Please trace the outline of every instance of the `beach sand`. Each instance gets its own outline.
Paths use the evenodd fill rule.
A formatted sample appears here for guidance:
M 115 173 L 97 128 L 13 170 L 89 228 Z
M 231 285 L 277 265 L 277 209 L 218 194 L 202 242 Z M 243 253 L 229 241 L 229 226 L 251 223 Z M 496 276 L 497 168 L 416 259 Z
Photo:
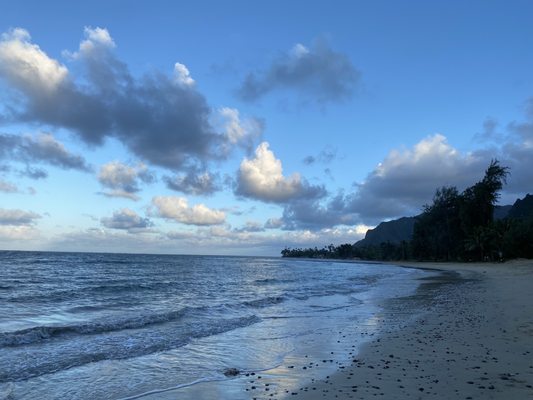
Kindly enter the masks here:
M 350 365 L 342 366 L 327 379 L 315 382 L 286 394 L 285 398 L 327 399 L 533 399 L 533 261 L 513 261 L 501 264 L 413 263 L 402 263 L 400 265 L 451 271 L 441 277 L 424 283 L 415 297 L 403 300 L 409 308 L 409 302 L 426 302 L 427 312 L 419 319 L 397 331 L 386 333 L 363 347 Z M 401 301 L 390 306 L 402 308 Z

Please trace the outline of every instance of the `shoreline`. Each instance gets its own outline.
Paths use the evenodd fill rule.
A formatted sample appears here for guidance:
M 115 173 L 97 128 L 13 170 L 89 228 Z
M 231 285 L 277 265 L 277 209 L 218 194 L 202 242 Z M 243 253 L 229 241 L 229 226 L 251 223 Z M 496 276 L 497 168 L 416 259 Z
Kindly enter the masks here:
M 286 398 L 325 399 L 377 398 L 412 399 L 434 398 L 439 399 L 520 399 L 533 397 L 533 300 L 532 296 L 533 280 L 533 260 L 515 260 L 504 263 L 478 263 L 474 264 L 456 263 L 425 263 L 417 262 L 383 263 L 403 267 L 435 270 L 460 274 L 460 283 L 438 283 L 428 302 L 428 312 L 398 332 L 384 333 L 377 339 L 363 346 L 350 365 Z M 419 295 L 429 294 L 422 282 Z
M 330 333 L 338 339 L 339 347 L 328 349 L 326 359 L 313 353 L 308 353 L 308 364 L 302 364 L 288 357 L 275 369 L 252 372 L 244 371 L 234 378 L 215 382 L 204 382 L 184 388 L 141 398 L 170 398 L 195 399 L 205 395 L 209 398 L 256 399 L 367 399 L 371 398 L 394 399 L 488 399 L 533 398 L 533 353 L 533 276 L 533 260 L 516 260 L 504 263 L 437 263 L 403 262 L 399 263 L 371 262 L 377 267 L 388 265 L 439 272 L 431 276 L 419 278 L 419 287 L 411 296 L 390 298 L 382 304 L 383 311 L 376 315 L 377 331 L 360 338 L 349 331 Z M 338 260 L 314 259 L 318 262 L 339 262 Z M 359 260 L 341 260 L 346 263 L 359 263 Z

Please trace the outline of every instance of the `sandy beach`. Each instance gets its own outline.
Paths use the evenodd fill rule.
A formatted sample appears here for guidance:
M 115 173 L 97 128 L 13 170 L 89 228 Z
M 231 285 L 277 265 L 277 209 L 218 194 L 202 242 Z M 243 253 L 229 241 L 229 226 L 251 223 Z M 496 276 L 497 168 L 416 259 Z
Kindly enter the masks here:
M 525 399 L 533 397 L 533 262 L 524 260 L 497 264 L 400 263 L 401 265 L 450 271 L 443 278 L 426 282 L 420 288 L 418 298 L 404 299 L 404 303 L 420 301 L 427 302 L 427 313 L 421 318 L 397 331 L 386 334 L 364 346 L 361 352 L 355 356 L 351 365 L 339 366 L 338 371 L 326 379 L 291 392 L 287 397 L 311 399 L 368 399 L 373 398 L 396 399 Z M 391 305 L 392 309 L 410 306 L 401 302 Z M 459 275 L 453 278 L 456 271 Z

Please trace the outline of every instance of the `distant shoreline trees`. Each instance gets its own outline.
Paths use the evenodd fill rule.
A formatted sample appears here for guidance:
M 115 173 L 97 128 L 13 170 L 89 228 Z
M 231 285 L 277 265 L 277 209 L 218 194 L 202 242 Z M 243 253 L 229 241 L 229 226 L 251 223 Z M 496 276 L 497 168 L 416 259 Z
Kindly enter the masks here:
M 282 257 L 326 258 L 338 259 L 356 258 L 368 260 L 406 260 L 410 259 L 440 261 L 498 261 L 504 258 L 514 258 L 518 257 L 533 258 L 533 209 L 527 210 L 518 218 L 512 215 L 500 220 L 494 221 L 494 209 L 509 173 L 509 168 L 500 165 L 499 160 L 493 160 L 486 170 L 483 179 L 460 193 L 455 186 L 437 188 L 432 204 L 423 206 L 423 212 L 417 218 L 411 240 L 398 243 L 384 242 L 380 244 L 361 247 L 354 244 L 330 245 L 320 248 L 294 249 L 286 248 L 281 251 Z

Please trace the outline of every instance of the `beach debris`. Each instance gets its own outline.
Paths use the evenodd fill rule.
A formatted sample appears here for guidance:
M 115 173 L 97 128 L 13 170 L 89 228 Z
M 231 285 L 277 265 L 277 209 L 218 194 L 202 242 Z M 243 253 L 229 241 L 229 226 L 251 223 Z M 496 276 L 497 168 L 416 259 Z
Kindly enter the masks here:
M 240 371 L 236 368 L 228 368 L 224 371 L 224 375 L 227 377 L 231 377 L 236 376 L 240 374 Z

